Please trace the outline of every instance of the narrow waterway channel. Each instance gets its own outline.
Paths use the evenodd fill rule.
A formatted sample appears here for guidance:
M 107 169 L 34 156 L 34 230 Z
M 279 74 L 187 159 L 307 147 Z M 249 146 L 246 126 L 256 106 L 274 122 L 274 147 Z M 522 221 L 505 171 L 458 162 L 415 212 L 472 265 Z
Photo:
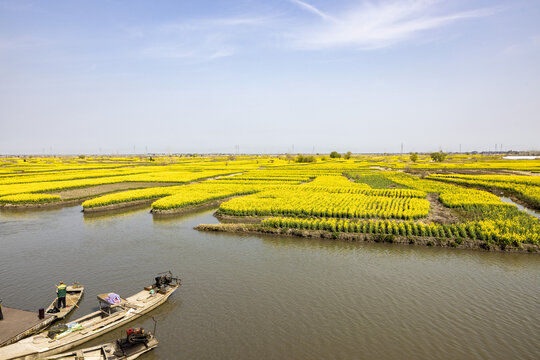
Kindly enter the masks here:
M 517 203 L 507 197 L 500 197 L 500 199 L 504 202 L 516 205 L 518 208 L 518 209 L 527 213 L 538 218 L 540 218 L 540 213 L 537 212 L 531 209 Z
M 110 215 L 83 216 L 78 206 L 52 210 L 27 212 L 0 212 L 0 296 L 5 306 L 34 310 L 49 303 L 54 295 L 54 284 L 61 280 L 66 282 L 79 281 L 87 288 L 80 307 L 70 318 L 75 319 L 97 308 L 96 294 L 113 291 L 127 297 L 151 282 L 156 273 L 171 269 L 182 277 L 183 285 L 165 305 L 150 314 L 158 321 L 157 334 L 160 346 L 140 359 L 515 359 L 537 359 L 540 355 L 540 343 L 537 338 L 540 328 L 540 263 L 538 255 L 488 252 L 380 244 L 350 243 L 328 240 L 196 232 L 193 227 L 202 223 L 216 223 L 212 210 L 171 218 L 155 219 L 144 209 Z M 88 346 L 112 340 L 120 336 L 119 329 L 84 345 Z M 154 323 L 147 318 L 128 325 L 152 328 Z

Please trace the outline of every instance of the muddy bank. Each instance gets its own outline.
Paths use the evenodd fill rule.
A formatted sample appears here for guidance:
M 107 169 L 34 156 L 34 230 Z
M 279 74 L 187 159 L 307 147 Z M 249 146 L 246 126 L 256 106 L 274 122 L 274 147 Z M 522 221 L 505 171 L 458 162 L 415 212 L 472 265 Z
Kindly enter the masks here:
M 236 216 L 228 215 L 221 213 L 218 209 L 213 215 L 219 220 L 223 223 L 244 224 L 256 224 L 260 223 L 260 222 L 265 219 L 270 217 L 268 216 Z
M 202 204 L 185 207 L 166 210 L 154 209 L 151 210 L 151 213 L 156 216 L 165 216 L 172 215 L 183 214 L 196 211 L 209 209 L 219 207 L 220 204 L 235 197 L 229 197 L 225 198 L 203 203 Z
M 21 204 L 0 204 L 0 208 L 4 210 L 12 210 L 17 211 L 15 210 L 47 209 L 60 208 L 66 206 L 70 206 L 79 205 L 86 199 L 74 199 L 72 200 L 65 200 L 55 201 L 43 203 Z
M 338 240 L 356 242 L 356 241 L 371 242 L 384 242 L 405 245 L 410 245 L 433 246 L 463 249 L 528 253 L 538 253 L 540 250 L 540 246 L 529 244 L 522 244 L 522 248 L 510 247 L 503 249 L 499 246 L 492 244 L 487 244 L 482 240 L 464 239 L 460 240 L 454 239 L 444 239 L 416 236 L 395 236 L 370 234 L 350 233 L 333 233 L 328 231 L 322 230 L 287 229 L 273 228 L 269 228 L 254 224 L 201 224 L 194 228 L 199 231 L 211 231 L 218 232 L 241 233 L 265 234 L 311 238 L 317 238 Z
M 82 212 L 87 213 L 98 213 L 105 212 L 114 211 L 127 208 L 136 207 L 147 205 L 149 205 L 153 202 L 157 200 L 157 198 L 153 198 L 151 199 L 145 199 L 133 201 L 114 204 L 103 206 L 87 208 L 83 208 Z
M 29 209 L 52 208 L 67 206 L 80 205 L 85 201 L 96 197 L 118 192 L 154 187 L 187 185 L 204 181 L 239 175 L 243 173 L 236 173 L 201 179 L 189 183 L 162 182 L 129 182 L 110 184 L 99 185 L 90 187 L 83 187 L 48 193 L 52 195 L 59 195 L 62 200 L 47 203 L 7 204 L 0 204 L 3 209 Z M 153 198 L 109 205 L 98 207 L 83 209 L 83 211 L 88 213 L 114 211 L 125 208 L 134 207 L 138 207 L 145 204 L 150 204 L 159 198 Z
M 49 193 L 52 195 L 59 195 L 64 200 L 80 199 L 84 198 L 85 199 L 97 196 L 126 190 L 130 190 L 154 187 L 171 186 L 180 185 L 177 183 L 166 183 L 162 182 L 158 183 L 144 182 L 124 182 L 122 183 L 106 184 L 88 187 L 70 189 Z
M 435 178 L 430 178 L 429 180 L 439 181 L 440 182 L 450 184 L 467 188 L 479 190 L 486 191 L 498 196 L 504 196 L 509 198 L 516 203 L 534 210 L 540 210 L 540 205 L 532 200 L 525 197 L 520 193 L 509 189 L 505 189 L 494 186 L 489 186 L 474 184 L 468 184 L 464 183 L 454 182 L 447 180 Z
M 135 213 L 141 210 L 145 210 L 148 211 L 149 205 L 148 203 L 142 203 L 138 205 L 120 208 L 105 211 L 87 212 L 81 211 L 85 220 L 98 219 L 100 218 L 113 217 L 120 215 L 127 215 L 131 213 Z
M 451 210 L 443 205 L 439 200 L 439 195 L 436 193 L 429 193 L 427 196 L 427 200 L 429 201 L 430 205 L 429 213 L 427 218 L 421 219 L 418 221 L 425 223 L 429 223 L 431 222 L 445 224 L 452 224 L 457 223 L 460 221 L 459 217 L 454 214 Z
M 441 168 L 437 169 L 429 168 L 407 168 L 400 170 L 394 170 L 397 171 L 402 171 L 409 174 L 414 175 L 426 176 L 434 174 L 441 174 L 450 175 L 454 174 L 459 175 L 534 175 L 534 173 L 526 171 L 511 170 L 503 169 L 453 169 L 455 168 L 449 169 Z
M 461 222 L 459 216 L 450 209 L 443 206 L 438 199 L 438 194 L 429 194 L 428 199 L 430 202 L 430 211 L 427 217 L 417 219 L 413 220 L 426 224 L 432 223 L 447 224 L 453 224 Z M 291 215 L 281 214 L 258 216 L 237 216 L 224 214 L 219 210 L 214 213 L 214 217 L 218 218 L 222 223 L 245 224 L 257 224 L 268 218 L 277 217 L 294 217 L 302 219 L 320 219 L 319 217 L 304 215 Z M 354 221 L 381 220 L 390 220 L 396 222 L 407 222 L 412 220 L 406 219 L 397 219 L 393 218 L 383 219 L 373 217 L 375 218 L 342 218 L 347 220 Z
M 141 182 L 133 183 L 125 182 L 127 183 L 108 184 L 82 188 L 78 188 L 55 192 L 47 193 L 53 195 L 59 195 L 62 200 L 43 203 L 9 204 L 0 204 L 0 208 L 7 210 L 22 210 L 60 208 L 60 207 L 69 206 L 80 205 L 85 201 L 92 198 L 112 193 L 143 188 L 161 186 L 168 186 L 179 185 L 176 183 L 143 183 Z M 121 207 L 116 206 L 122 204 L 115 204 L 109 209 L 104 210 L 114 210 Z M 130 202 L 128 206 L 136 206 L 140 204 L 132 204 Z M 97 211 L 97 207 L 96 210 L 91 211 Z

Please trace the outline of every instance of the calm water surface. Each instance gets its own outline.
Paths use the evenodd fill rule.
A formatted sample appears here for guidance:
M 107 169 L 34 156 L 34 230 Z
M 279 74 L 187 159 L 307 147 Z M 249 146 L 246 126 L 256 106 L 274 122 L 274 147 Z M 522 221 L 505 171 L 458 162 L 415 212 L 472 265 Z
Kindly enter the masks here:
M 376 244 L 357 244 L 334 241 L 197 232 L 192 228 L 201 223 L 217 223 L 210 211 L 161 220 L 152 218 L 147 209 L 106 216 L 84 217 L 78 206 L 60 209 L 34 212 L 0 212 L 0 295 L 6 306 L 35 310 L 48 304 L 55 295 L 54 283 L 80 281 L 87 288 L 80 307 L 70 318 L 75 319 L 97 308 L 97 293 L 114 292 L 128 297 L 151 282 L 155 273 L 171 269 L 182 277 L 183 285 L 163 306 L 151 313 L 158 322 L 157 335 L 160 346 L 140 359 L 497 359 L 540 359 L 540 263 L 538 255 L 484 252 Z M 88 346 L 116 339 L 121 334 L 119 329 L 84 345 Z M 152 328 L 154 323 L 146 317 L 128 325 Z

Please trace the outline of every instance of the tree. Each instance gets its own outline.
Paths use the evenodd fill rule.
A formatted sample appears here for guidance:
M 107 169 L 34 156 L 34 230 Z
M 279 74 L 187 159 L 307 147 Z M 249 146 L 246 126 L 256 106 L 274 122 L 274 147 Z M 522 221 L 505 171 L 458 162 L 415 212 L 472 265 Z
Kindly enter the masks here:
M 350 159 L 352 154 L 350 151 L 348 152 L 344 155 L 344 158 L 348 160 L 349 159 Z
M 336 151 L 332 151 L 330 154 L 330 158 L 341 158 L 341 154 L 340 154 Z
M 410 159 L 412 162 L 416 162 L 418 159 L 418 154 L 416 153 L 411 153 L 410 155 Z
M 299 163 L 308 163 L 315 162 L 316 160 L 314 156 L 305 156 L 301 154 L 296 157 L 295 161 Z
M 431 157 L 433 161 L 441 162 L 444 161 L 447 155 L 447 154 L 441 151 L 437 152 L 435 152 L 430 154 L 430 158 Z

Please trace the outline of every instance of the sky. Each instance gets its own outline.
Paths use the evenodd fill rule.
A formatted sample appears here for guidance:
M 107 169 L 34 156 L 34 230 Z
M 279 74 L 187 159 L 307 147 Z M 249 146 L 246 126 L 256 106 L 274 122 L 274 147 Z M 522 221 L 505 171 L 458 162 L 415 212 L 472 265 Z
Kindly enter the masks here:
M 333 151 L 360 153 L 385 152 L 424 152 L 437 151 L 540 150 L 540 0 L 457 0 L 391 0 L 371 1 L 319 0 L 65 1 L 0 0 L 0 154 L 17 154 L 244 153 L 326 153 Z

